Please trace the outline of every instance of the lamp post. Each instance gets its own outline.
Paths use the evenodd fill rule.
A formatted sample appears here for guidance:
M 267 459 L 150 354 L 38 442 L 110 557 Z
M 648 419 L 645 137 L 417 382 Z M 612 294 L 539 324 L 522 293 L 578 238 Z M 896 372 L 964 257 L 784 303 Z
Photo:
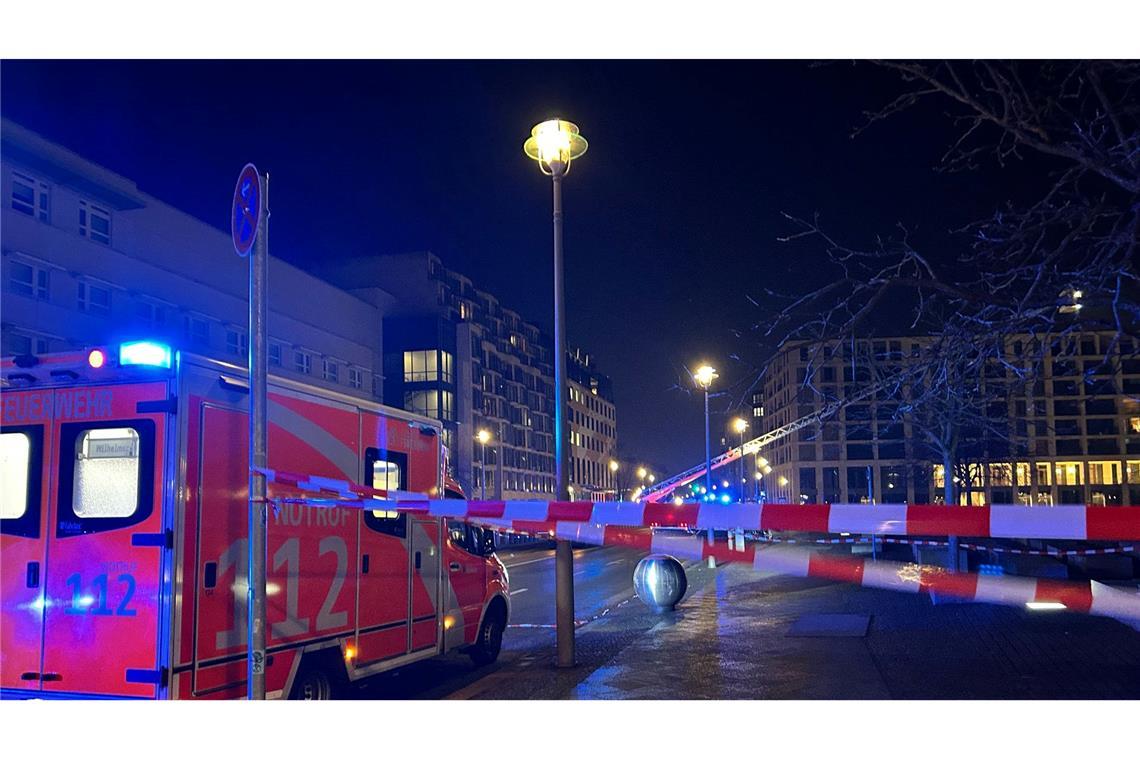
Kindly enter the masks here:
M 619 469 L 619 463 L 615 460 L 610 460 L 609 467 L 613 481 L 615 493 L 615 500 L 620 501 L 621 499 L 620 492 L 617 481 L 617 473 Z
M 535 125 L 523 146 L 524 154 L 538 162 L 540 170 L 553 180 L 554 331 L 555 417 L 554 423 L 556 499 L 569 500 L 569 465 L 566 419 L 568 403 L 567 390 L 562 235 L 562 213 L 561 183 L 573 160 L 586 152 L 588 145 L 575 124 L 557 118 Z M 572 667 L 575 663 L 574 623 L 573 564 L 572 547 L 568 541 L 556 541 L 556 609 L 557 663 L 558 667 Z
M 712 383 L 718 376 L 715 369 L 707 365 L 702 365 L 693 375 L 695 381 L 704 391 L 706 462 L 705 487 L 708 493 L 712 492 L 711 473 L 711 456 L 709 410 L 709 390 Z
M 716 370 L 708 365 L 702 365 L 694 374 L 694 381 L 704 390 L 705 434 L 706 464 L 705 483 L 705 494 L 712 494 L 711 469 L 710 421 L 709 416 L 709 389 L 714 379 L 718 377 Z M 715 537 L 711 527 L 708 531 L 708 541 L 710 545 L 714 543 Z M 713 560 L 710 556 L 709 563 L 712 567 Z
M 748 426 L 747 421 L 740 417 L 733 419 L 733 429 L 739 434 L 740 440 L 740 465 L 739 469 L 740 473 L 740 501 L 744 501 L 745 495 L 744 495 L 746 480 L 745 476 L 744 447 L 744 434 Z
M 486 444 L 491 440 L 491 435 L 489 431 L 485 429 L 480 429 L 476 437 L 481 446 L 481 469 L 480 471 L 481 499 L 486 501 Z

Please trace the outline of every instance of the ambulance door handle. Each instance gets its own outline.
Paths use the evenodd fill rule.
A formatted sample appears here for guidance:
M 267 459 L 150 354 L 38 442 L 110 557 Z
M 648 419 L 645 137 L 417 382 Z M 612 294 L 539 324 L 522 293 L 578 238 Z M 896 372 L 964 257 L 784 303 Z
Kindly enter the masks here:
M 414 557 L 414 563 L 417 570 L 421 568 L 421 552 L 416 551 Z
M 452 571 L 460 571 L 461 567 L 460 562 L 449 562 L 449 569 Z
M 27 566 L 26 583 L 26 588 L 36 588 L 39 586 L 40 564 L 39 562 L 29 562 Z
M 217 582 L 217 562 L 209 562 L 205 564 L 204 573 L 204 588 L 211 589 L 215 587 Z
M 361 573 L 366 575 L 369 571 L 370 565 L 370 556 L 367 554 L 362 554 L 362 560 Z

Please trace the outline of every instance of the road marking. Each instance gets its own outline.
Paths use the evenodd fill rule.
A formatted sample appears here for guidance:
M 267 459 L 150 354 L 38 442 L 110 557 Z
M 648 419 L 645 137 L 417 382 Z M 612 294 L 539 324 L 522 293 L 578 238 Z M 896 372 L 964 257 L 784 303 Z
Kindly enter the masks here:
M 517 563 L 508 564 L 504 565 L 509 569 L 510 568 L 518 567 L 543 561 L 555 559 L 553 555 L 550 556 L 542 557 L 537 559 L 529 560 Z
M 512 596 L 528 591 L 528 588 L 522 588 L 511 591 L 510 594 Z
M 606 566 L 609 566 L 626 562 L 627 561 L 623 559 L 620 559 L 612 561 L 606 563 Z

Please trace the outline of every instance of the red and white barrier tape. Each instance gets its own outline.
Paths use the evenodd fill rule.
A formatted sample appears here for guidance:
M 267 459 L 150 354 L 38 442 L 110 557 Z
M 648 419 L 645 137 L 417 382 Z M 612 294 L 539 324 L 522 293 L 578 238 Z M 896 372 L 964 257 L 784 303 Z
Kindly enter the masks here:
M 1014 505 L 968 506 L 869 504 L 685 503 L 600 502 L 535 500 L 492 501 L 437 500 L 423 496 L 376 489 L 346 481 L 260 468 L 269 482 L 311 492 L 329 494 L 347 499 L 337 506 L 375 508 L 375 498 L 389 499 L 384 508 L 445 518 L 499 520 L 503 525 L 568 522 L 607 525 L 733 530 L 752 530 L 868 534 L 883 536 L 955 536 L 991 538 L 1056 539 L 1121 541 L 1140 540 L 1140 506 L 1105 507 L 1081 505 L 1034 506 Z
M 1048 556 L 1055 557 L 1104 555 L 1135 552 L 1135 546 L 1123 546 L 1068 550 L 1048 549 L 1044 550 L 1024 549 L 969 543 L 960 543 L 959 548 L 969 550 L 1035 556 Z M 880 543 L 919 546 L 947 547 L 948 542 L 942 541 L 902 538 L 888 538 L 852 537 L 833 539 L 792 539 L 777 537 L 765 537 L 761 536 L 749 539 L 765 543 L 833 545 L 844 544 L 870 544 L 873 540 Z
M 1020 606 L 1033 602 L 1058 602 L 1073 611 L 1121 619 L 1133 623 L 1140 621 L 1140 594 L 1123 591 L 1095 581 L 1063 581 L 1050 579 L 956 573 L 932 566 L 827 555 L 786 546 L 729 545 L 727 541 L 719 539 L 710 544 L 704 536 L 652 531 L 641 528 L 600 528 L 586 524 L 560 523 L 556 532 L 557 538 L 606 546 L 624 546 L 673 556 L 679 559 L 702 560 L 712 556 L 716 561 L 747 563 L 760 573 L 824 578 L 873 588 L 914 593 L 933 593 L 986 603 Z

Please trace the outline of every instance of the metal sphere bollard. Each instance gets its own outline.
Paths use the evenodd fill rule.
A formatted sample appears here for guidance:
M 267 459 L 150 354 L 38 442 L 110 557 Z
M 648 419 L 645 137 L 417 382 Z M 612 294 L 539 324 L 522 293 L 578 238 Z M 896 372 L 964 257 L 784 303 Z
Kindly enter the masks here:
M 657 614 L 672 611 L 682 598 L 687 590 L 687 578 L 683 567 L 679 561 L 669 555 L 651 555 L 639 561 L 634 574 L 634 586 L 638 597 Z

